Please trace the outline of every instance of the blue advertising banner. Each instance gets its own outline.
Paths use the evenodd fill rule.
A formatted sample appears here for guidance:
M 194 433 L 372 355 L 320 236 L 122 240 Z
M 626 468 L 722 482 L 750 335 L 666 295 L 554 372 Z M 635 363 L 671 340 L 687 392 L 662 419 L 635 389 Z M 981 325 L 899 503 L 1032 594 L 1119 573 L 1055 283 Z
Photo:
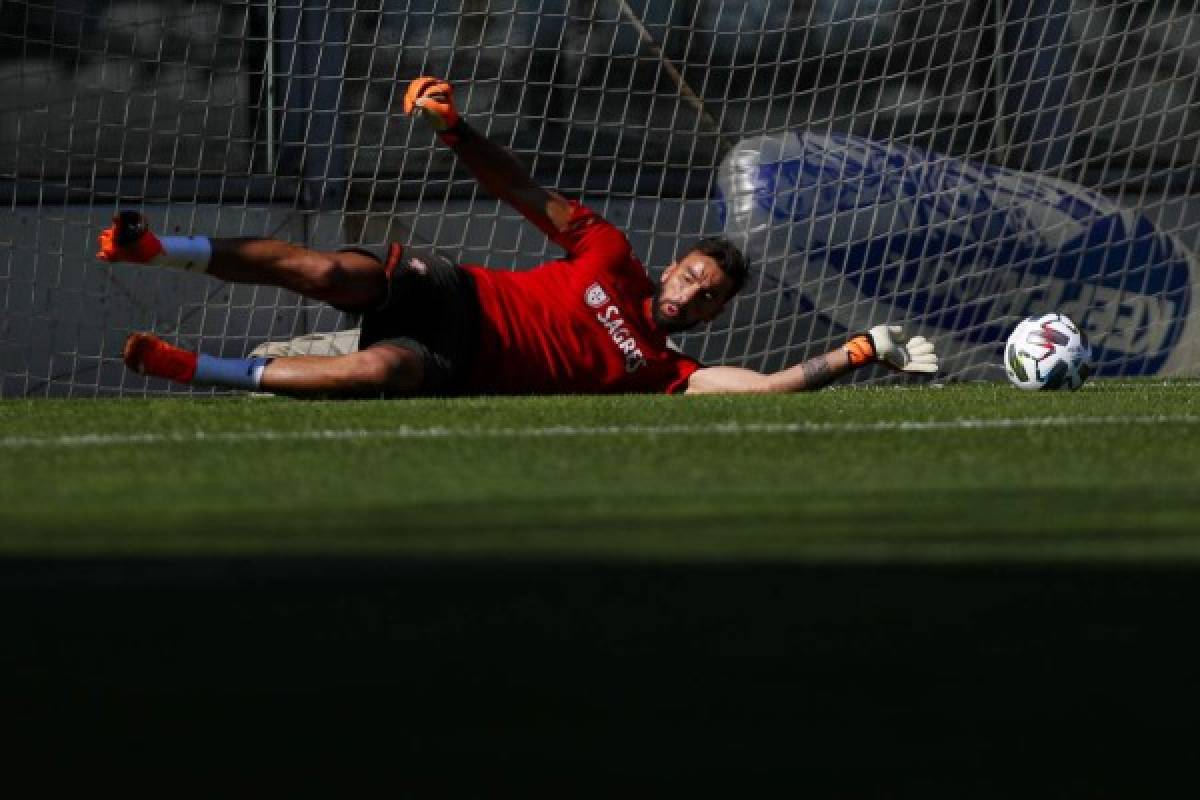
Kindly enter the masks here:
M 789 133 L 743 140 L 723 161 L 715 203 L 727 235 L 739 242 L 761 272 L 764 284 L 797 294 L 797 310 L 822 316 L 833 329 L 860 329 L 884 320 L 905 321 L 937 341 L 948 352 L 971 347 L 978 363 L 981 349 L 993 348 L 998 365 L 1006 334 L 1024 316 L 1060 310 L 1078 323 L 1093 343 L 1099 375 L 1141 375 L 1161 372 L 1181 339 L 1190 308 L 1195 258 L 1182 243 L 1146 218 L 1096 192 L 1059 179 L 981 164 L 898 144 L 877 142 L 846 134 Z

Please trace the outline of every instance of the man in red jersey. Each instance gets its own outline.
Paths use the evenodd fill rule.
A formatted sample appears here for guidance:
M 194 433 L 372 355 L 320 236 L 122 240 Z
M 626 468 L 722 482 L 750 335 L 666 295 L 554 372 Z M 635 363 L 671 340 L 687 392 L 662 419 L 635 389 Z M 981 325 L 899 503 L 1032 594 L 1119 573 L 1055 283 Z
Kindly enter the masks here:
M 921 337 L 905 338 L 900 328 L 879 325 L 833 351 L 770 375 L 737 367 L 705 366 L 669 346 L 668 335 L 716 318 L 745 282 L 747 270 L 742 254 L 724 238 L 701 239 L 652 281 L 622 233 L 591 210 L 537 185 L 511 153 L 476 133 L 457 113 L 449 83 L 423 76 L 408 86 L 404 111 L 423 116 L 484 187 L 512 206 L 567 252 L 565 257 L 522 272 L 455 265 L 433 252 L 405 245 L 320 252 L 274 240 L 155 236 L 136 212 L 122 212 L 100 236 L 98 258 L 202 271 L 226 281 L 279 286 L 364 316 L 357 351 L 343 355 L 264 358 L 215 358 L 181 349 L 146 333 L 132 333 L 124 347 L 124 362 L 135 371 L 180 382 L 308 396 L 613 393 L 636 392 L 779 392 L 820 388 L 853 369 L 878 361 L 907 372 L 934 373 L 938 362 L 932 344 Z

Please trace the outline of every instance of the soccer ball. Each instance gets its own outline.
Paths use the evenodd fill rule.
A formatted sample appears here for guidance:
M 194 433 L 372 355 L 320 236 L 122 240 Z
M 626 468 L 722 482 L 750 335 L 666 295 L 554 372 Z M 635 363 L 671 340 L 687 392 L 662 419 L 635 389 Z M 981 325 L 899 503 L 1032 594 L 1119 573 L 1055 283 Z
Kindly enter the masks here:
M 1008 378 L 1018 388 L 1029 390 L 1079 389 L 1093 370 L 1091 349 L 1085 335 L 1068 317 L 1059 313 L 1052 313 L 1041 316 L 1027 318 L 1017 325 L 1007 340 L 1005 351 L 1005 367 Z

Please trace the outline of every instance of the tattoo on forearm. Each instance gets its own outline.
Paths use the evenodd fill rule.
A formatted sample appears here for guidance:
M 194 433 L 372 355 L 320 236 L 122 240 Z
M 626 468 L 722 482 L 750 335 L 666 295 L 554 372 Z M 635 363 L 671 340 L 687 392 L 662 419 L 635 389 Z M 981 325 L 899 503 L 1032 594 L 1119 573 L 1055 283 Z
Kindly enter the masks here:
M 807 360 L 800 365 L 804 389 L 814 389 L 819 388 L 829 383 L 837 377 L 837 372 L 831 363 L 827 353 Z

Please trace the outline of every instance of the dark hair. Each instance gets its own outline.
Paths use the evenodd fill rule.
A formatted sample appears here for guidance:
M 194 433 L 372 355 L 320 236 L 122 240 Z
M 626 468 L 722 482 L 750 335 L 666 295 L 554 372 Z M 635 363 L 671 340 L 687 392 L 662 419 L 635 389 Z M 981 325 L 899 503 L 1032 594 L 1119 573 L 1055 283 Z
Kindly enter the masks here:
M 694 244 L 688 252 L 697 252 L 710 257 L 714 260 L 733 284 L 733 291 L 729 294 L 731 298 L 740 292 L 747 280 L 748 274 L 748 269 L 744 254 L 728 239 L 723 237 L 715 236 L 701 239 Z

